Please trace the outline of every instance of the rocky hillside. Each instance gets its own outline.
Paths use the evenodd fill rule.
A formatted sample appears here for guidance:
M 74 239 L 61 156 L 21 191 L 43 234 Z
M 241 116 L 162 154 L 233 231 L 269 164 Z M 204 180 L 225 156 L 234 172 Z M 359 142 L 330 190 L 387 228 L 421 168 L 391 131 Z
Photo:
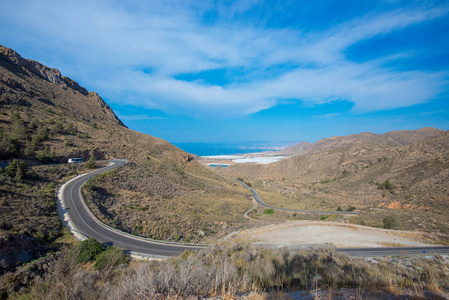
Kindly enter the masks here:
M 381 135 L 368 132 L 345 136 L 336 136 L 329 138 L 322 139 L 313 144 L 306 142 L 302 142 L 287 148 L 280 152 L 282 154 L 295 155 L 299 155 L 317 153 L 331 150 L 342 146 L 365 142 L 373 142 L 388 146 L 401 146 L 408 145 L 425 140 L 429 138 L 438 135 L 444 131 L 435 128 L 427 127 L 417 130 L 413 130 L 391 131 Z
M 306 152 L 309 148 L 313 147 L 313 143 L 307 142 L 301 142 L 299 143 L 288 147 L 279 152 L 279 154 L 288 155 L 300 155 Z
M 382 140 L 390 139 L 391 144 L 422 140 L 405 146 L 390 146 L 383 143 L 369 141 L 345 144 L 333 149 L 322 152 L 298 156 L 267 165 L 258 165 L 242 164 L 220 169 L 220 174 L 236 177 L 243 177 L 261 191 L 265 201 L 274 205 L 303 210 L 331 210 L 346 209 L 351 206 L 364 213 L 359 217 L 350 220 L 373 226 L 382 226 L 382 219 L 388 214 L 393 214 L 399 221 L 396 226 L 405 229 L 414 228 L 437 234 L 445 241 L 449 236 L 449 210 L 447 206 L 449 199 L 449 132 L 426 128 L 406 133 L 406 139 L 401 131 L 384 134 Z M 441 133 L 425 139 L 424 138 L 437 132 Z M 355 138 L 350 136 L 347 140 L 351 141 Z M 341 141 L 346 140 L 340 136 Z
M 101 182 L 97 182 L 91 205 L 101 219 L 110 224 L 135 233 L 155 238 L 176 240 L 185 239 L 195 241 L 232 230 L 231 226 L 246 222 L 240 215 L 250 204 L 248 192 L 233 181 L 216 174 L 196 162 L 191 155 L 165 141 L 155 137 L 130 130 L 120 121 L 108 105 L 94 92 L 89 92 L 71 79 L 63 76 L 57 69 L 53 69 L 31 60 L 25 59 L 13 50 L 0 46 L 0 159 L 4 167 L 14 160 L 24 163 L 28 168 L 9 170 L 1 176 L 0 201 L 0 211 L 2 215 L 12 213 L 12 209 L 21 203 L 26 195 L 30 205 L 39 198 L 40 191 L 29 187 L 38 186 L 35 174 L 36 170 L 48 164 L 66 162 L 69 157 L 82 157 L 86 160 L 93 155 L 97 160 L 113 158 L 128 158 L 131 162 L 126 167 L 102 178 Z M 46 177 L 47 183 L 62 181 L 65 175 L 73 175 L 77 170 L 60 170 L 53 165 L 54 172 L 62 176 Z M 7 232 L 21 233 L 14 226 L 26 222 L 17 215 L 1 228 Z M 45 207 L 42 211 L 42 232 L 57 231 L 54 226 L 45 229 Z M 28 191 L 21 191 L 27 185 Z

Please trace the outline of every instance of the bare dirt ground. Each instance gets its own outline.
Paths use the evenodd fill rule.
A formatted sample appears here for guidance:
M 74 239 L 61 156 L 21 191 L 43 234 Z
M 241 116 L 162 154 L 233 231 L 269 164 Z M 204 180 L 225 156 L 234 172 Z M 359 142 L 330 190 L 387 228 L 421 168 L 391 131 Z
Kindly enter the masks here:
M 420 232 L 399 231 L 374 228 L 359 225 L 335 223 L 336 222 L 302 221 L 296 221 L 273 225 L 242 231 L 232 237 L 237 240 L 249 240 L 252 242 L 261 242 L 265 244 L 303 245 L 312 244 L 331 244 L 336 247 L 340 248 L 351 247 L 389 247 L 394 246 L 398 247 L 403 246 L 426 246 L 423 236 Z

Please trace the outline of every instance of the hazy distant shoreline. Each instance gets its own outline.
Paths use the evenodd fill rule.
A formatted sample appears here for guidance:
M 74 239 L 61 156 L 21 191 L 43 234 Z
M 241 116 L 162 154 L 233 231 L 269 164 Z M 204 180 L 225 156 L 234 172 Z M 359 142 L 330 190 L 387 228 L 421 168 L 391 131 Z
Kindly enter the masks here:
M 193 154 L 200 156 L 212 156 L 235 155 L 243 155 L 253 153 L 257 153 L 269 151 L 273 152 L 282 150 L 286 146 L 255 146 L 249 143 L 247 144 L 229 144 L 199 143 L 174 143 L 174 145 L 187 152 Z

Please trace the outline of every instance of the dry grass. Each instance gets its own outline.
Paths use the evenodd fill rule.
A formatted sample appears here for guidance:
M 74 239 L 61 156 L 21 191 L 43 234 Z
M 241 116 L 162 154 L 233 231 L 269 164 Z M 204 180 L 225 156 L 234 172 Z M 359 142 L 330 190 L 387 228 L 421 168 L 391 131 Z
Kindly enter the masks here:
M 211 297 L 218 296 L 222 299 L 289 299 L 287 291 L 298 290 L 305 291 L 310 295 L 314 294 L 321 299 L 345 293 L 366 298 L 375 298 L 382 294 L 395 295 L 424 296 L 434 295 L 449 287 L 448 270 L 448 260 L 438 256 L 433 259 L 422 258 L 382 259 L 371 262 L 360 259 L 354 259 L 330 250 L 292 251 L 283 248 L 277 251 L 273 251 L 241 244 L 209 248 L 198 252 L 186 252 L 179 257 L 167 260 L 135 263 L 126 268 L 120 267 L 108 272 L 86 271 L 79 265 L 73 264 L 70 251 L 65 250 L 52 264 L 50 270 L 44 280 L 32 287 L 28 293 L 37 299 L 74 299 L 78 297 L 89 300 L 98 297 L 105 299 L 189 299 L 189 297 Z M 66 275 L 59 278 L 62 273 Z
M 221 234 L 245 226 L 246 222 L 242 215 L 250 206 L 250 197 L 248 192 L 234 182 L 218 175 L 197 163 L 191 155 L 160 139 L 133 131 L 122 126 L 108 106 L 95 94 L 86 95 L 65 86 L 48 82 L 25 69 L 18 68 L 0 60 L 0 87 L 14 92 L 1 99 L 6 101 L 0 112 L 0 156 L 25 160 L 31 165 L 40 165 L 39 158 L 48 162 L 66 162 L 68 157 L 82 157 L 86 160 L 93 155 L 97 159 L 126 158 L 132 161 L 126 168 L 103 178 L 104 183 L 99 184 L 99 189 L 86 198 L 91 199 L 92 208 L 104 222 L 129 232 L 153 238 L 195 242 L 200 240 L 218 238 Z M 41 231 L 39 227 L 24 220 L 21 225 Z M 8 151 L 8 143 L 15 145 L 15 152 Z M 41 186 L 33 183 L 35 190 L 43 190 Z M 46 209 L 55 215 L 55 208 Z M 11 185 L 10 181 L 1 183 L 1 185 Z M 21 186 L 17 185 L 13 189 L 21 190 Z
M 95 184 L 95 191 L 91 189 L 85 192 L 85 197 L 89 202 L 91 208 L 102 221 L 126 231 L 151 238 L 176 241 L 197 242 L 207 239 L 216 238 L 239 228 L 248 221 L 242 215 L 251 205 L 249 192 L 230 181 L 222 181 L 189 175 L 185 172 L 177 172 L 170 169 L 163 170 L 160 166 L 147 164 L 143 165 L 129 164 L 119 170 L 100 176 L 89 182 L 88 187 Z
M 349 219 L 354 223 L 377 227 L 383 227 L 382 221 L 385 216 L 392 215 L 398 220 L 396 229 L 419 230 L 433 235 L 433 242 L 448 243 L 449 223 L 449 212 L 447 205 L 449 190 L 449 132 L 444 132 L 426 140 L 405 146 L 395 147 L 373 143 L 362 143 L 347 145 L 325 152 L 299 156 L 267 165 L 242 164 L 216 170 L 218 173 L 235 177 L 241 177 L 252 183 L 253 187 L 259 192 L 266 203 L 275 206 L 297 210 L 335 211 L 340 207 L 343 211 L 353 206 L 364 214 Z
M 133 162 L 132 167 L 110 175 L 93 199 L 101 199 L 114 200 L 120 204 L 111 211 L 107 211 L 111 206 L 99 202 L 95 211 L 107 212 L 103 219 L 128 231 L 152 237 L 175 240 L 194 241 L 212 237 L 246 224 L 242 214 L 250 205 L 250 194 L 232 181 L 214 173 L 196 162 L 191 155 L 163 140 L 130 130 L 122 125 L 110 108 L 96 93 L 89 93 L 67 78 L 62 81 L 73 84 L 56 84 L 45 80 L 28 69 L 12 64 L 2 56 L 0 62 L 0 160 L 11 160 L 16 159 L 27 162 L 32 169 L 23 180 L 17 180 L 12 176 L 0 176 L 0 212 L 2 217 L 0 221 L 0 256 L 8 258 L 0 265 L 2 273 L 18 261 L 23 263 L 33 257 L 26 250 L 45 243 L 51 243 L 62 232 L 54 198 L 55 185 L 81 171 L 59 166 L 42 166 L 42 163 L 61 163 L 72 157 L 82 157 L 86 162 L 92 155 L 97 159 L 126 158 Z M 115 179 L 120 182 L 120 186 L 114 186 Z

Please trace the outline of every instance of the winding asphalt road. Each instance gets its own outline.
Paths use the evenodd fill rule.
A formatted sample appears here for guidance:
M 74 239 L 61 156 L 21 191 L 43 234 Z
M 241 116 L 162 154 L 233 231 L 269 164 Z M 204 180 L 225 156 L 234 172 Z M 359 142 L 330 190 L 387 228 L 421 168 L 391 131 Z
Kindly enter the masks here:
M 279 210 L 292 212 L 308 214 L 324 214 L 328 215 L 333 214 L 352 215 L 356 215 L 361 213 L 359 212 L 337 211 L 325 212 L 327 211 L 305 211 L 295 210 L 284 208 L 277 207 L 266 204 L 262 202 L 257 192 L 241 181 L 236 179 L 233 179 L 240 183 L 243 187 L 247 188 L 252 193 L 253 197 L 258 204 L 265 207 L 274 209 Z
M 92 237 L 105 244 L 114 246 L 126 251 L 129 251 L 136 255 L 140 255 L 162 257 L 175 256 L 180 254 L 186 250 L 197 250 L 203 248 L 208 245 L 179 244 L 162 241 L 158 241 L 137 237 L 110 227 L 100 222 L 87 207 L 81 195 L 81 187 L 90 179 L 100 174 L 122 166 L 128 161 L 124 160 L 111 160 L 109 165 L 103 168 L 81 175 L 67 182 L 59 189 L 58 198 L 61 202 L 58 201 L 58 211 L 65 226 L 69 228 L 73 233 L 88 237 Z M 403 255 L 422 255 L 449 254 L 449 247 L 430 247 L 384 248 L 342 248 L 333 250 L 352 256 L 369 257 Z M 245 185 L 244 183 L 240 182 L 251 191 L 256 201 L 262 206 L 290 211 L 291 210 L 273 207 L 262 203 L 257 193 Z M 311 213 L 326 213 L 324 212 L 308 212 Z
M 114 246 L 126 251 L 130 251 L 134 254 L 147 254 L 158 256 L 173 256 L 181 254 L 184 250 L 196 250 L 204 247 L 197 246 L 170 244 L 157 242 L 142 238 L 136 237 L 109 227 L 100 222 L 87 207 L 81 195 L 81 187 L 90 179 L 102 173 L 119 167 L 125 164 L 126 160 L 111 160 L 109 165 L 105 167 L 74 178 L 63 185 L 60 190 L 60 198 L 63 204 L 63 209 L 60 209 L 64 225 L 85 236 L 95 238 L 100 242 L 105 244 Z M 64 218 L 64 214 L 68 214 L 71 224 Z
M 363 257 L 376 257 L 385 256 L 408 255 L 433 255 L 438 254 L 449 255 L 449 247 L 445 246 L 430 246 L 423 247 L 383 247 L 361 248 L 332 248 L 336 251 L 350 256 Z M 257 204 L 269 208 L 286 211 L 302 213 L 317 214 L 335 214 L 356 215 L 361 213 L 359 212 L 349 212 L 345 211 L 335 212 L 309 211 L 301 211 L 271 206 L 262 202 L 257 192 L 240 180 L 234 179 L 251 192 Z M 277 247 L 273 245 L 261 243 L 259 244 L 264 245 L 269 248 Z M 256 207 L 254 207 L 244 213 L 245 217 L 247 217 L 248 213 Z M 304 245 L 295 245 L 299 248 Z M 321 245 L 315 245 L 319 248 Z

